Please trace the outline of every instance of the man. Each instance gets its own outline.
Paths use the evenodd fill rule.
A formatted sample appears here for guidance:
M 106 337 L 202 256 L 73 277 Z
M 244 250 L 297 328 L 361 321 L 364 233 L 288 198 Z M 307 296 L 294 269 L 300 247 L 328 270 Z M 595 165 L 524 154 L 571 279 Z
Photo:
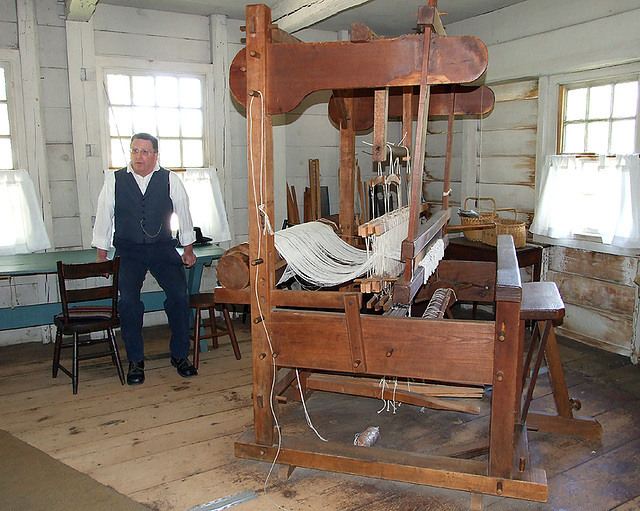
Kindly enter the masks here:
M 99 197 L 93 233 L 92 245 L 97 248 L 97 260 L 106 260 L 109 247 L 113 244 L 120 259 L 119 279 L 121 332 L 130 364 L 126 380 L 130 386 L 144 383 L 144 353 L 142 331 L 144 308 L 140 294 L 147 271 L 151 272 L 167 295 L 164 305 L 172 333 L 170 344 L 171 362 L 181 377 L 197 376 L 197 371 L 187 357 L 190 346 L 189 330 L 190 312 L 184 265 L 189 268 L 197 261 L 192 246 L 195 239 L 187 194 L 181 181 L 176 175 L 158 164 L 158 140 L 148 133 L 138 133 L 132 137 L 130 145 L 131 160 L 128 166 L 107 175 Z M 170 220 L 173 212 L 178 215 L 180 240 L 184 248 L 182 258 L 176 250 L 177 240 L 172 238 Z

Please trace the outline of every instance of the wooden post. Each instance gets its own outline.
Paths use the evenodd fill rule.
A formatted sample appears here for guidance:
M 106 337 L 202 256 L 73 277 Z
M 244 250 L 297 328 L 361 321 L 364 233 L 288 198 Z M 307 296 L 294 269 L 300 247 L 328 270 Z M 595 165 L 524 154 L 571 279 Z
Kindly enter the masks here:
M 250 281 L 251 287 L 253 393 L 255 441 L 263 445 L 274 445 L 274 419 L 272 411 L 277 405 L 271 394 L 271 389 L 274 372 L 273 356 L 267 335 L 271 325 L 271 305 L 270 294 L 275 285 L 274 251 L 273 236 L 262 228 L 266 221 L 274 219 L 273 192 L 273 131 L 272 118 L 265 103 L 269 97 L 267 77 L 268 62 L 269 26 L 271 19 L 270 9 L 264 5 L 248 5 L 247 10 L 246 40 L 247 44 L 247 103 L 249 194 L 249 236 L 251 271 Z
M 344 93 L 343 98 L 346 116 L 342 121 L 340 125 L 340 140 L 339 197 L 339 220 L 343 238 L 348 243 L 353 244 L 355 240 L 356 227 L 354 223 L 355 212 L 354 207 L 355 186 L 354 182 L 355 166 L 355 131 L 353 125 L 353 113 L 354 103 L 353 90 Z M 357 185 L 360 186 L 359 180 Z
M 405 242 L 412 244 L 418 233 L 421 212 L 422 180 L 425 156 L 425 151 L 430 91 L 428 83 L 430 46 L 434 29 L 433 23 L 437 13 L 435 7 L 429 6 L 422 6 L 418 16 L 418 22 L 424 29 L 423 58 L 418 103 L 418 117 L 416 130 L 415 151 L 409 202 L 410 206 L 408 236 Z M 414 266 L 413 258 L 409 258 L 405 261 L 404 280 L 409 281 L 413 278 Z
M 373 139 L 373 154 L 372 158 L 373 162 L 385 162 L 387 153 L 387 126 L 389 95 L 389 88 L 377 89 L 374 92 L 374 116 Z
M 522 367 L 523 345 L 520 336 L 520 310 L 522 291 L 520 274 L 512 236 L 498 236 L 497 260 L 498 267 L 496 289 L 496 307 L 493 386 L 490 431 L 489 476 L 512 479 L 516 421 L 520 418 L 520 379 Z
M 454 123 L 455 99 L 455 86 L 452 85 L 449 101 L 449 107 L 448 124 L 446 153 L 445 166 L 443 190 L 442 209 L 446 209 L 449 207 L 451 167 Z

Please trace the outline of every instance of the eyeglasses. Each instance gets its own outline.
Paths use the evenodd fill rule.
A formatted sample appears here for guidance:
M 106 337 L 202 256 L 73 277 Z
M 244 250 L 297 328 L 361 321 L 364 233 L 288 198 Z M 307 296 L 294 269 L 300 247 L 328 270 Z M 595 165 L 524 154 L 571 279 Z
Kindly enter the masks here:
M 147 155 L 157 152 L 155 151 L 150 151 L 147 149 L 145 149 L 131 148 L 130 152 L 134 155 L 141 154 L 144 156 L 149 156 Z

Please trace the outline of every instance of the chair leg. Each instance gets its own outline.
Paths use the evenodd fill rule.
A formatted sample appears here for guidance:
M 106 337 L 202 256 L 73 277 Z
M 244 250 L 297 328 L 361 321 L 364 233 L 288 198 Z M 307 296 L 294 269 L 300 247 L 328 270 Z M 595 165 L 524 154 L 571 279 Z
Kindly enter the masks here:
M 218 331 L 216 323 L 215 312 L 215 306 L 208 307 L 209 314 L 210 326 L 212 341 L 212 345 L 213 349 L 218 349 Z
M 107 332 L 111 346 L 112 357 L 113 361 L 116 366 L 121 384 L 124 385 L 125 383 L 124 373 L 119 354 L 115 336 L 113 331 L 110 327 Z
M 79 344 L 78 333 L 74 333 L 73 348 L 72 376 L 72 380 L 73 394 L 77 394 L 78 390 L 78 384 L 79 362 L 78 355 L 79 357 L 78 344 Z
M 201 316 L 201 308 L 196 308 L 195 313 L 194 331 L 194 335 L 193 360 L 194 358 L 193 364 L 197 370 L 199 366 L 200 342 Z
M 55 343 L 54 348 L 54 352 L 52 370 L 52 377 L 57 378 L 60 362 L 61 347 L 62 339 L 62 335 L 60 329 L 57 329 Z
M 223 314 L 225 319 L 227 330 L 229 335 L 236 359 L 239 360 L 241 359 L 241 355 L 234 329 L 226 304 L 222 306 Z

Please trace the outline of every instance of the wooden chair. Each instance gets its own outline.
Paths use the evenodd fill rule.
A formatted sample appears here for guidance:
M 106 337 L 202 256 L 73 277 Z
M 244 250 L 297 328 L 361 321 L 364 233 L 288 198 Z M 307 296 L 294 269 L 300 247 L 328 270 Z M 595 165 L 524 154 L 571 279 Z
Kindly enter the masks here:
M 120 324 L 117 308 L 119 257 L 112 260 L 101 262 L 67 264 L 57 261 L 57 270 L 62 312 L 54 317 L 54 323 L 57 327 L 52 370 L 52 376 L 56 379 L 59 369 L 72 378 L 73 393 L 77 395 L 79 361 L 101 357 L 110 356 L 117 369 L 121 384 L 125 383 L 124 374 L 113 330 Z M 72 348 L 73 352 L 71 372 L 60 364 L 61 348 Z M 98 352 L 90 351 L 80 355 L 80 348 L 99 343 L 107 343 L 110 348 Z M 79 336 L 100 331 L 106 332 L 106 337 L 100 339 L 82 338 Z M 97 285 L 90 279 L 106 279 L 109 275 L 113 276 L 107 285 Z M 73 336 L 72 341 L 63 342 L 63 336 Z M 81 282 L 86 283 L 84 287 L 78 287 Z
M 195 321 L 192 329 L 191 338 L 194 342 L 193 353 L 194 367 L 199 368 L 199 356 L 201 349 L 201 340 L 212 339 L 213 349 L 218 348 L 218 337 L 228 335 L 231 341 L 235 356 L 237 360 L 242 359 L 234 329 L 226 304 L 221 304 L 222 310 L 226 325 L 226 329 L 216 325 L 215 316 L 215 309 L 218 304 L 216 303 L 214 293 L 198 293 L 190 296 L 190 307 L 195 310 Z M 203 318 L 201 314 L 204 310 L 208 310 L 209 318 Z M 210 334 L 205 333 L 207 326 L 210 330 Z M 204 334 L 200 333 L 204 330 Z
M 521 415 L 521 422 L 538 430 L 571 435 L 600 440 L 602 433 L 602 426 L 594 419 L 574 416 L 573 410 L 580 410 L 580 400 L 569 397 L 566 381 L 558 349 L 553 322 L 562 319 L 565 313 L 565 306 L 555 282 L 529 282 L 522 285 L 521 320 L 530 320 L 534 322 L 531 343 L 524 364 L 522 378 L 522 388 L 527 390 L 523 400 Z M 543 358 L 546 359 L 557 414 L 551 414 L 528 412 Z

